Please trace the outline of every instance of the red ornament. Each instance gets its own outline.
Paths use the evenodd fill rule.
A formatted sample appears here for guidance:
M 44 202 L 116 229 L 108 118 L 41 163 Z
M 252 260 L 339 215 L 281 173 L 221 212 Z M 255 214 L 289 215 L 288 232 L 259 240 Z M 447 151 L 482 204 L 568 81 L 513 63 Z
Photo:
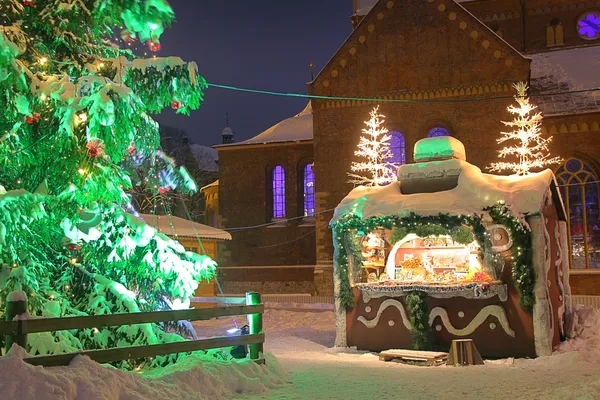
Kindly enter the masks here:
M 159 42 L 157 41 L 153 41 L 149 40 L 147 43 L 150 50 L 150 51 L 155 52 L 159 51 L 161 48 L 161 46 Z
M 32 124 L 35 122 L 34 118 L 31 116 L 27 116 L 25 119 L 25 121 L 26 123 L 31 125 Z
M 136 149 L 135 144 L 134 142 L 131 142 L 131 144 L 129 148 L 128 149 L 128 153 L 129 155 L 133 155 L 134 154 Z
M 92 140 L 86 144 L 86 148 L 88 149 L 88 153 L 90 157 L 94 157 L 94 158 L 98 157 L 104 153 L 105 147 L 105 146 L 102 140 L 98 139 L 94 139 Z
M 166 186 L 168 187 L 159 187 L 158 192 L 161 194 L 165 194 L 173 189 L 172 188 L 171 186 Z
M 31 7 L 35 6 L 35 1 L 22 0 L 24 1 L 22 2 L 24 6 Z
M 137 38 L 136 38 L 134 33 L 132 33 L 125 29 L 126 30 L 121 31 L 120 37 L 121 35 L 122 40 L 128 43 L 133 43 L 137 42 Z
M 173 100 L 171 104 L 171 107 L 175 110 L 177 110 L 181 108 L 181 102 L 177 101 L 178 100 Z
M 32 117 L 35 122 L 37 122 L 41 119 L 41 115 L 38 113 L 33 113 Z
M 76 251 L 80 251 L 82 247 L 75 243 L 70 243 L 65 246 L 68 250 L 75 252 Z

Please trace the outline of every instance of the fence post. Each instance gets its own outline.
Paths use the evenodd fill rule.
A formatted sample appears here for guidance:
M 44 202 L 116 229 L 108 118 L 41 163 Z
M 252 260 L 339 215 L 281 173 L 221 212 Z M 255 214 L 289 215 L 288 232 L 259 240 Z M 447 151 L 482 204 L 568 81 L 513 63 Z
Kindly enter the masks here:
M 249 334 L 259 334 L 263 332 L 262 314 L 250 314 L 247 315 L 249 327 Z M 250 358 L 253 360 L 259 360 L 260 356 L 260 353 L 263 353 L 263 342 L 258 344 L 250 344 L 249 347 Z M 246 295 L 246 305 L 261 305 L 261 294 L 257 292 L 247 292 Z
M 21 291 L 15 291 L 10 293 L 7 299 L 7 303 L 5 316 L 6 321 L 12 321 L 17 316 L 27 312 L 27 298 L 25 293 Z M 26 349 L 27 335 L 21 332 L 21 324 L 19 320 L 18 331 L 16 334 L 6 336 L 6 352 L 8 352 L 14 343 Z

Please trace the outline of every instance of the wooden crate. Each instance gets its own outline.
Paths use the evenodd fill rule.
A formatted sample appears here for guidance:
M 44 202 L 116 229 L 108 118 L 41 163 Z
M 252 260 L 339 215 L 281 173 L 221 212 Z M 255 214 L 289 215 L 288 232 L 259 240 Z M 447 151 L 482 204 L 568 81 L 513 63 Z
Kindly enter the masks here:
M 451 347 L 447 364 L 453 366 L 480 365 L 484 365 L 484 362 L 481 357 L 472 340 L 473 339 L 461 339 L 459 340 L 453 340 Z
M 438 366 L 446 363 L 449 353 L 422 351 L 407 350 L 397 349 L 392 350 L 382 351 L 379 355 L 379 360 L 387 362 L 392 361 L 415 365 L 432 366 Z

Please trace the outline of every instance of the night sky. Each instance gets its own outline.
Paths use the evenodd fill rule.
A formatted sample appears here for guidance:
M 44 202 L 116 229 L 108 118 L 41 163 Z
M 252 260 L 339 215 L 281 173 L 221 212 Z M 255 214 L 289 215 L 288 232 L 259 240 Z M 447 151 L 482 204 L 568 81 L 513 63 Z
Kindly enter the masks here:
M 187 61 L 197 61 L 199 73 L 212 83 L 275 91 L 307 93 L 306 83 L 311 79 L 308 64 L 311 59 L 315 64 L 315 75 L 320 71 L 351 32 L 352 0 L 168 0 L 175 12 L 177 20 L 161 37 L 162 49 L 156 55 L 165 56 L 177 55 Z M 192 112 L 190 116 L 176 115 L 170 108 L 155 118 L 162 124 L 170 125 L 185 129 L 192 142 L 208 146 L 221 143 L 221 132 L 225 125 L 225 114 L 229 113 L 230 125 L 236 134 L 236 141 L 241 141 L 257 135 L 274 124 L 301 111 L 308 100 L 235 92 L 210 87 L 205 94 L 205 100 L 199 110 Z

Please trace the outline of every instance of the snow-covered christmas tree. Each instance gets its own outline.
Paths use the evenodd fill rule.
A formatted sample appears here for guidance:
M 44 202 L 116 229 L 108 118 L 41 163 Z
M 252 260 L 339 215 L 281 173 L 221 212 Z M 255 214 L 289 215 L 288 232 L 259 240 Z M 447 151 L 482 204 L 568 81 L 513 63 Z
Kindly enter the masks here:
M 379 114 L 379 105 L 370 112 L 370 119 L 364 123 L 368 126 L 362 130 L 363 134 L 360 139 L 355 155 L 364 159 L 364 161 L 352 162 L 351 169 L 354 173 L 347 173 L 351 179 L 349 183 L 366 186 L 382 186 L 390 183 L 396 180 L 396 169 L 397 165 L 389 162 L 392 155 L 389 141 L 391 137 L 384 125 L 384 115 Z
M 509 122 L 503 122 L 506 126 L 514 130 L 507 132 L 503 132 L 497 142 L 501 144 L 508 141 L 515 141 L 516 143 L 499 151 L 499 158 L 516 157 L 517 161 L 492 163 L 487 169 L 498 172 L 505 171 L 511 171 L 518 175 L 528 174 L 531 170 L 562 162 L 561 157 L 551 157 L 548 146 L 552 138 L 543 138 L 541 132 L 542 114 L 536 111 L 537 107 L 531 103 L 527 95 L 528 88 L 526 83 L 520 82 L 513 85 L 517 92 L 515 99 L 518 106 L 510 105 L 507 110 L 512 114 L 516 114 L 514 120 Z
M 6 308 L 5 299 L 11 291 L 20 290 L 28 294 L 29 314 L 55 317 L 159 310 L 190 299 L 201 279 L 209 279 L 214 275 L 215 263 L 208 257 L 187 252 L 180 244 L 159 233 L 128 212 L 133 177 L 144 176 L 145 187 L 156 192 L 167 188 L 193 192 L 197 188 L 188 173 L 161 154 L 158 125 L 149 115 L 169 106 L 184 114 L 199 107 L 207 83 L 197 73 L 197 66 L 175 57 L 140 59 L 109 40 L 118 27 L 124 26 L 119 35 L 126 41 L 146 43 L 152 51 L 157 50 L 163 29 L 175 18 L 166 0 L 115 0 L 93 1 L 69 0 L 3 1 L 0 31 L 0 269 L 0 317 Z M 74 350 L 148 344 L 182 340 L 179 335 L 169 334 L 156 324 L 144 324 L 135 326 L 28 335 L 30 354 L 50 354 Z M 147 172 L 141 175 L 133 172 L 141 167 Z M 162 358 L 153 361 L 163 364 L 169 360 Z

